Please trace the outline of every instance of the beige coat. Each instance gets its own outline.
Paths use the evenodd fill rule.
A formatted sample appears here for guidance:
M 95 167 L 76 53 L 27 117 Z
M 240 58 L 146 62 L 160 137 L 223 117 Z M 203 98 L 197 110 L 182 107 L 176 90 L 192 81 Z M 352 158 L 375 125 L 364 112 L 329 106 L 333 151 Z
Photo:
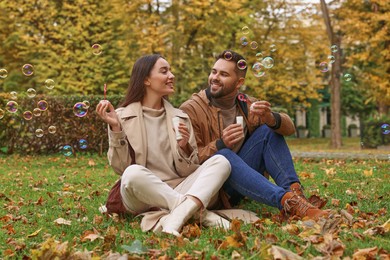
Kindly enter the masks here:
M 132 164 L 131 152 L 130 144 L 133 149 L 135 157 L 135 162 L 139 165 L 145 166 L 147 157 L 147 143 L 146 131 L 143 119 L 142 106 L 140 102 L 130 104 L 126 107 L 117 109 L 116 111 L 122 127 L 122 132 L 112 132 L 109 127 L 108 133 L 109 141 L 108 159 L 111 166 L 117 174 L 122 175 L 125 169 Z M 169 139 L 172 149 L 175 167 L 178 175 L 182 177 L 186 177 L 195 171 L 199 166 L 199 162 L 197 154 L 197 147 L 194 133 L 192 130 L 191 123 L 187 114 L 178 109 L 174 108 L 168 101 L 164 100 L 164 106 L 166 113 L 168 128 L 173 130 L 168 131 Z M 179 147 L 178 147 L 171 118 L 176 116 L 180 117 L 182 122 L 186 123 L 187 127 L 190 132 L 190 136 L 189 143 L 192 148 L 192 152 L 190 156 L 185 155 Z M 174 187 L 180 183 L 169 183 Z M 176 181 L 180 182 L 180 178 Z

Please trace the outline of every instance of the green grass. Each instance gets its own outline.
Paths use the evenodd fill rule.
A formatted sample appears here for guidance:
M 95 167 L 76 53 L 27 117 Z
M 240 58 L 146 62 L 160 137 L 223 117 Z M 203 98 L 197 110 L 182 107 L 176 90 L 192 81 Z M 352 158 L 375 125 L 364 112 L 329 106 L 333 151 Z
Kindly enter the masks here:
M 65 259 L 77 252 L 91 255 L 98 259 L 106 257 L 111 253 L 129 254 L 121 245 L 130 245 L 137 239 L 150 251 L 141 256 L 148 259 L 164 256 L 168 259 L 178 258 L 195 259 L 231 259 L 233 254 L 238 254 L 244 259 L 271 259 L 267 249 L 274 245 L 299 253 L 305 258 L 327 255 L 317 247 L 325 247 L 324 234 L 317 234 L 316 240 L 306 235 L 307 221 L 278 222 L 274 219 L 279 210 L 251 201 L 245 201 L 240 205 L 257 213 L 261 221 L 255 224 L 241 225 L 242 247 L 233 247 L 228 237 L 233 237 L 236 232 L 202 228 L 199 237 L 194 234 L 187 239 L 178 239 L 162 234 L 144 233 L 139 229 L 139 218 L 127 217 L 123 219 L 101 215 L 97 207 L 104 204 L 109 190 L 117 177 L 108 165 L 106 157 L 99 157 L 95 155 L 81 155 L 77 157 L 51 156 L 12 156 L 0 157 L 0 259 L 5 258 L 20 259 L 28 257 L 37 257 L 46 258 L 55 254 Z M 338 212 L 343 209 L 353 210 L 354 222 L 350 223 L 336 215 L 333 219 L 342 219 L 337 231 L 332 233 L 335 241 L 344 245 L 343 256 L 352 256 L 356 250 L 371 247 L 390 250 L 389 231 L 382 234 L 370 236 L 362 233 L 370 228 L 380 226 L 389 219 L 389 183 L 390 161 L 380 161 L 309 159 L 295 159 L 296 169 L 306 189 L 307 195 L 316 194 L 328 199 L 327 207 Z M 53 222 L 60 218 L 71 221 L 71 225 L 60 225 Z M 295 224 L 299 232 L 292 234 L 283 230 Z M 97 240 L 83 239 L 89 232 L 98 234 Z

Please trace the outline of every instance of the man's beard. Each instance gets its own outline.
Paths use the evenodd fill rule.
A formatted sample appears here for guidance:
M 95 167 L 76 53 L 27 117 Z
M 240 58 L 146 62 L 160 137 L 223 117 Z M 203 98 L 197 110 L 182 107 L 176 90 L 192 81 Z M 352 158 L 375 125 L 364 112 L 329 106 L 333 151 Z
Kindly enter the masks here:
M 210 96 L 215 99 L 216 99 L 220 98 L 224 96 L 223 89 L 221 89 L 216 92 L 211 92 L 210 90 Z M 211 91 L 211 86 L 209 86 L 210 88 Z

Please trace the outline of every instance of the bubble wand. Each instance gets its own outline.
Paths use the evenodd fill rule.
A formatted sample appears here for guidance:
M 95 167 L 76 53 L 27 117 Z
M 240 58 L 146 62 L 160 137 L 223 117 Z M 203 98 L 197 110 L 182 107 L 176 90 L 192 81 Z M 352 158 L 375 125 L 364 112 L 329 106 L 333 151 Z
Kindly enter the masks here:
M 104 87 L 104 100 L 106 100 L 107 84 L 105 82 Z

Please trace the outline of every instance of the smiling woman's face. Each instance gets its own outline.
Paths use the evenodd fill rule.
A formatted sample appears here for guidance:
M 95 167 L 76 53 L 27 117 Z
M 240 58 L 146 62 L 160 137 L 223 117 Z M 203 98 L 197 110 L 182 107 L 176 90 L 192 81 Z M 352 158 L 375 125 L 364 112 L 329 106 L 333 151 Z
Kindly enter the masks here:
M 175 77 L 171 71 L 169 63 L 163 58 L 159 58 L 153 67 L 149 75 L 144 82 L 147 92 L 151 93 L 152 91 L 156 95 L 163 97 L 164 96 L 174 93 L 174 79 Z

